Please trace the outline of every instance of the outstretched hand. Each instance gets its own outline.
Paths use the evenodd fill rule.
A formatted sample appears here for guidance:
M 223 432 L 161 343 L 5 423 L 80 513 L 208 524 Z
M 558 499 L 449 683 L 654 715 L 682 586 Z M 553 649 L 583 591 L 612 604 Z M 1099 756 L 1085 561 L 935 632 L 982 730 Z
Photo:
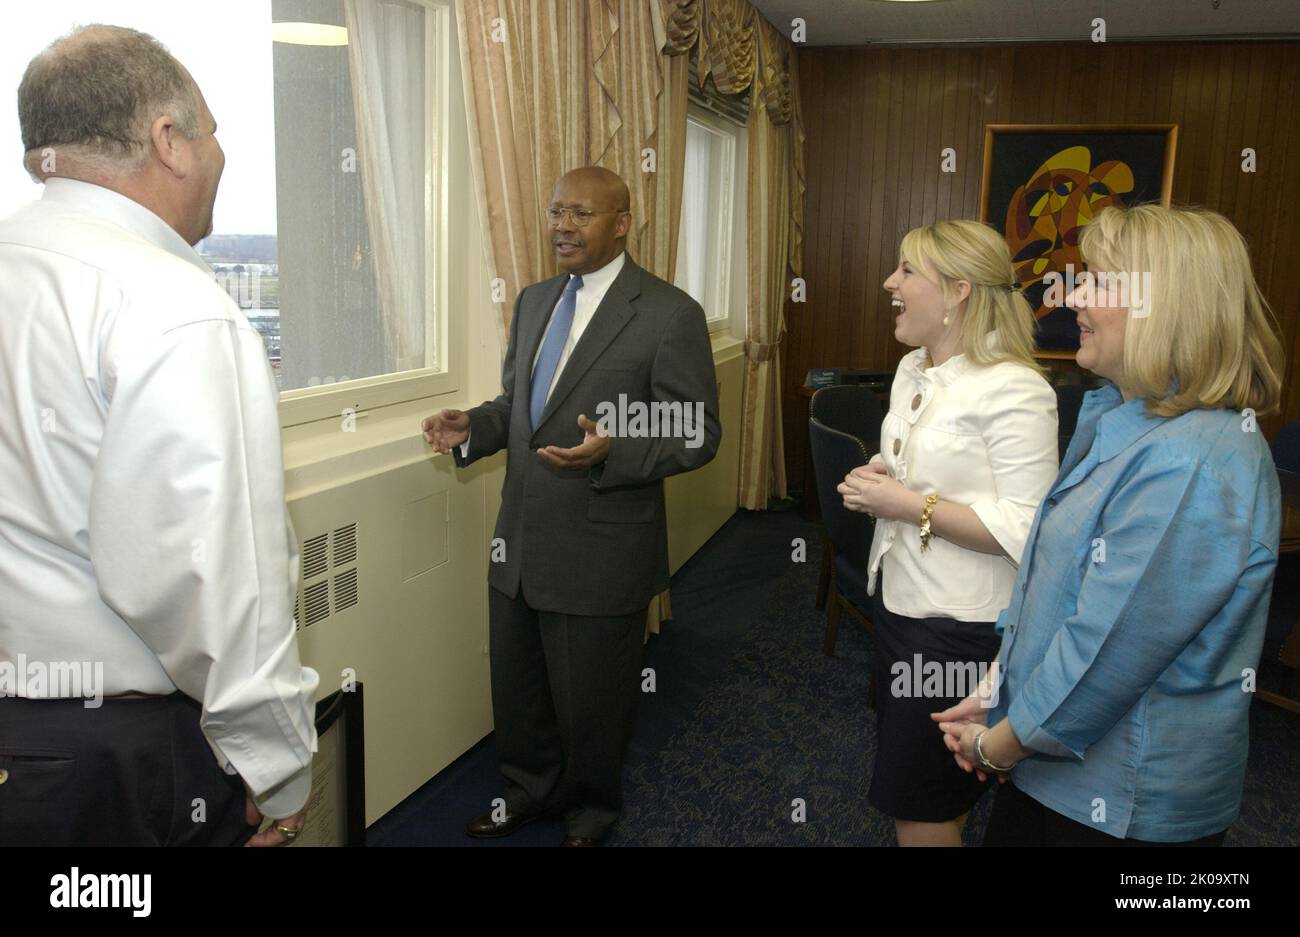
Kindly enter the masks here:
M 582 443 L 572 448 L 549 446 L 536 450 L 540 459 L 557 468 L 566 469 L 587 469 L 599 464 L 607 458 L 610 445 L 610 439 L 599 432 L 598 424 L 590 420 L 584 415 L 579 415 L 577 422 L 584 431 L 585 437 Z
M 468 439 L 470 427 L 470 416 L 461 410 L 445 409 L 422 420 L 422 431 L 425 439 L 439 454 L 446 454 L 454 447 L 462 444 Z

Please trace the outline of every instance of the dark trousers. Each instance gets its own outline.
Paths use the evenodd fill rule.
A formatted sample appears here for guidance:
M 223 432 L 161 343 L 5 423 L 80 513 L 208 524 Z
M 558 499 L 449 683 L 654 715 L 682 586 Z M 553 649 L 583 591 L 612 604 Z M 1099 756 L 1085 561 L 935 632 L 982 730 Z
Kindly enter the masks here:
M 607 618 L 535 610 L 528 605 L 522 588 L 515 599 L 489 587 L 491 678 L 496 743 L 500 769 L 505 781 L 505 800 L 511 813 L 563 812 L 568 835 L 601 839 L 621 814 L 623 757 L 632 733 L 640 688 L 646 611 Z
M 1114 846 L 1129 847 L 1152 846 L 1221 846 L 1227 830 L 1196 840 L 1168 843 L 1116 838 L 1100 830 L 1056 813 L 1015 787 L 1012 781 L 999 786 L 984 841 L 983 846 Z
M 3 698 L 0 706 L 0 845 L 240 845 L 257 830 L 244 824 L 245 793 L 241 778 L 223 773 L 199 728 L 200 706 L 179 692 L 170 696 L 144 699 L 105 699 L 98 708 L 86 708 L 81 700 Z

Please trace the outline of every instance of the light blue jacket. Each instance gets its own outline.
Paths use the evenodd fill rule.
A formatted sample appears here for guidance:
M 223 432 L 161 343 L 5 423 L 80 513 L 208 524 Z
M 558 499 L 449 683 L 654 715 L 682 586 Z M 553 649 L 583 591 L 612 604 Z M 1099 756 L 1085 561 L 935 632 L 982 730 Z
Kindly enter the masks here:
M 1007 718 L 1023 745 L 1039 752 L 1013 769 L 1016 787 L 1055 812 L 1118 837 L 1171 843 L 1207 836 L 1229 827 L 1239 809 L 1246 767 L 1253 668 L 1259 663 L 1279 542 L 1281 506 L 1277 474 L 1265 440 L 1251 416 L 1225 409 L 1200 409 L 1173 418 L 1150 416 L 1141 399 L 1125 403 L 1114 385 L 1087 394 L 1060 474 L 1040 507 L 1024 551 L 1010 606 L 999 616 L 1004 681 L 988 725 Z

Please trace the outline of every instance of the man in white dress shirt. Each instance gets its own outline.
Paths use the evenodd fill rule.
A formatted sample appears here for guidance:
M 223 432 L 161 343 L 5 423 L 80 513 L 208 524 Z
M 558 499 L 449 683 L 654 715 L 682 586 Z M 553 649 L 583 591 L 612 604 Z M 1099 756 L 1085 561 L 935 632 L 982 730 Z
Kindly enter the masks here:
M 118 27 L 90 26 L 57 40 L 30 63 L 18 92 L 27 170 L 46 183 L 43 197 L 0 224 L 0 696 L 0 844 L 282 844 L 297 835 L 310 789 L 317 674 L 300 664 L 292 616 L 299 555 L 285 505 L 276 395 L 261 340 L 191 247 L 208 234 L 224 159 L 212 115 L 190 74 L 150 36 Z M 267 830 L 252 837 L 263 815 L 275 820 Z

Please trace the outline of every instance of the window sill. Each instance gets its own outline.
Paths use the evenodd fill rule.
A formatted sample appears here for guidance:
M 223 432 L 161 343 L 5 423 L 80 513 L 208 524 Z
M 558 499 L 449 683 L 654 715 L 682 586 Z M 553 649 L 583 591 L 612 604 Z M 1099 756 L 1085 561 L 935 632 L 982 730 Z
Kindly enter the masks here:
M 345 420 L 337 418 L 286 428 L 283 433 L 283 451 L 287 497 L 293 498 L 431 458 L 435 455 L 420 431 L 421 421 L 430 414 L 445 407 L 463 408 L 470 405 L 460 401 L 429 397 L 357 413 L 351 430 L 345 430 Z
M 460 399 L 459 393 L 407 401 L 357 413 L 349 431 L 343 418 L 335 417 L 285 428 L 282 433 L 286 496 L 293 499 L 348 482 L 422 461 L 440 458 L 424 440 L 419 426 L 425 417 L 443 408 L 467 409 L 482 402 Z M 710 336 L 715 365 L 743 356 L 743 341 L 723 332 Z
M 727 360 L 743 355 L 744 342 L 724 330 L 720 330 L 711 334 L 711 344 L 715 365 Z

